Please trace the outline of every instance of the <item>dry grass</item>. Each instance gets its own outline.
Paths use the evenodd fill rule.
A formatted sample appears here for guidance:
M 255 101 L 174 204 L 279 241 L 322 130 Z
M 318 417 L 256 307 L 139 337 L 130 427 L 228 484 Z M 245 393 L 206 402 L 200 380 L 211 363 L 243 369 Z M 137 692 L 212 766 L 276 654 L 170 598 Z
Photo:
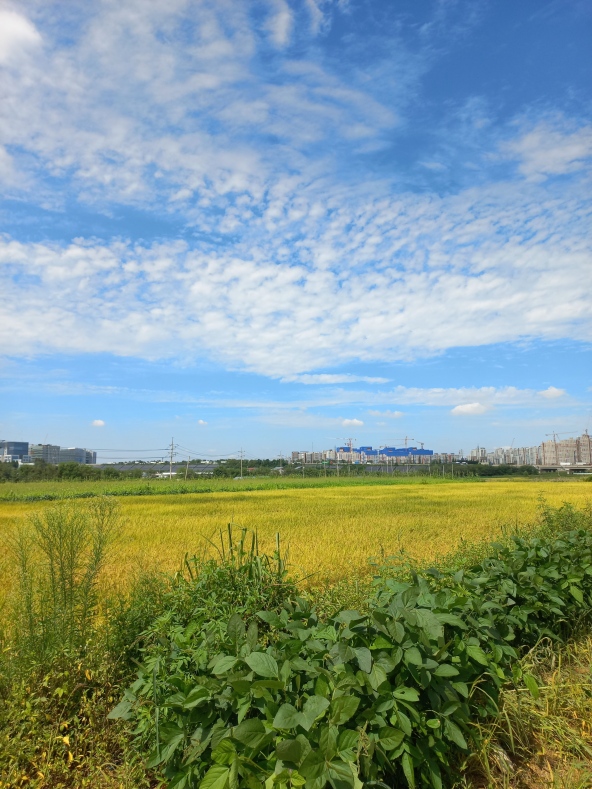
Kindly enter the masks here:
M 469 761 L 466 786 L 476 789 L 589 789 L 592 785 L 592 637 L 587 637 L 556 650 L 547 643 L 522 661 L 525 669 L 535 675 L 539 684 L 539 697 L 535 699 L 525 687 L 504 690 L 501 702 L 501 713 L 498 720 L 481 728 L 484 741 L 482 751 Z
M 172 496 L 128 497 L 120 499 L 122 513 L 125 523 L 122 537 L 116 547 L 107 574 L 112 585 L 123 586 L 137 567 L 156 568 L 168 571 L 177 569 L 185 552 L 198 553 L 205 547 L 204 537 L 211 536 L 229 522 L 258 531 L 262 550 L 273 550 L 275 533 L 280 531 L 284 545 L 290 544 L 291 570 L 302 576 L 315 572 L 314 581 L 321 583 L 347 577 L 365 577 L 370 571 L 367 557 L 397 552 L 401 546 L 418 559 L 430 559 L 453 551 L 463 538 L 472 542 L 493 537 L 505 525 L 525 524 L 535 519 L 538 499 L 542 494 L 551 506 L 567 501 L 580 506 L 592 497 L 592 487 L 579 480 L 546 481 L 516 480 L 490 480 L 480 483 L 452 483 L 444 485 L 403 484 L 395 486 L 361 486 L 255 491 Z M 0 539 L 23 517 L 44 507 L 45 503 L 0 502 Z M 0 568 L 0 585 L 5 587 L 8 567 Z

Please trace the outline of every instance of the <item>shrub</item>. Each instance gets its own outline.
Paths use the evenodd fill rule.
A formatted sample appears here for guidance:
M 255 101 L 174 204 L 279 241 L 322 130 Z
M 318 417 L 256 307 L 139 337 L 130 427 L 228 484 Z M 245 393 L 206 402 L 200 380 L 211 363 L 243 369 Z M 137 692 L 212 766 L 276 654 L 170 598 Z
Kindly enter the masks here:
M 435 571 L 422 577 L 412 572 L 409 580 L 378 579 L 368 612 L 344 611 L 322 622 L 305 599 L 286 600 L 281 610 L 258 612 L 259 625 L 235 610 L 223 629 L 202 619 L 159 631 L 160 650 L 148 650 L 137 679 L 110 717 L 135 720 L 138 744 L 153 743 L 148 765 L 161 767 L 172 788 L 199 787 L 203 789 L 235 789 L 239 786 L 321 789 L 328 783 L 335 789 L 359 789 L 363 785 L 390 785 L 404 779 L 412 788 L 417 782 L 439 788 L 478 731 L 472 721 L 495 715 L 501 687 L 510 680 L 523 681 L 534 694 L 538 690 L 531 674 L 521 675 L 519 652 L 542 638 L 561 639 L 581 620 L 589 616 L 592 605 L 592 534 L 577 528 L 552 537 L 514 538 L 475 567 L 452 574 Z M 574 523 L 564 508 L 546 514 L 560 528 Z

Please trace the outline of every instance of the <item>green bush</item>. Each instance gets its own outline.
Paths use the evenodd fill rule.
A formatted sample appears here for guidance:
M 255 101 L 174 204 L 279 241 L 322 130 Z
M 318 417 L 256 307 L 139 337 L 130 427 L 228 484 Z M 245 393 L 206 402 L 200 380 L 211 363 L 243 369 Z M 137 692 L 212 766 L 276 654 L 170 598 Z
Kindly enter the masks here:
M 136 680 L 110 717 L 134 720 L 138 745 L 151 748 L 148 765 L 161 768 L 171 787 L 213 789 L 248 787 L 321 789 L 328 783 L 335 789 L 398 785 L 441 787 L 479 732 L 472 722 L 495 714 L 502 684 L 523 680 L 533 694 L 539 692 L 532 675 L 521 676 L 518 654 L 544 637 L 562 639 L 592 610 L 592 535 L 587 529 L 571 529 L 552 537 L 513 538 L 510 545 L 500 545 L 480 565 L 453 573 L 434 571 L 422 577 L 412 572 L 409 579 L 379 578 L 367 612 L 345 611 L 323 622 L 306 599 L 286 600 L 281 610 L 261 610 L 257 622 L 249 621 L 242 606 L 226 619 L 225 628 L 201 618 L 168 628 L 162 620 Z M 546 513 L 559 530 L 589 518 L 562 507 Z
M 226 620 L 236 611 L 246 618 L 253 617 L 260 608 L 279 609 L 288 597 L 295 594 L 296 588 L 287 578 L 286 557 L 281 554 L 278 534 L 276 550 L 272 556 L 259 555 L 257 536 L 244 528 L 237 534 L 230 523 L 225 534 L 220 532 L 218 544 L 213 546 L 219 554 L 217 559 L 186 555 L 179 571 L 171 578 L 146 574 L 135 580 L 128 598 L 116 600 L 110 615 L 110 633 L 111 649 L 115 654 L 124 656 L 126 664 L 138 660 L 146 650 L 160 655 L 173 636 L 180 644 L 184 630 L 215 633 L 222 637 Z

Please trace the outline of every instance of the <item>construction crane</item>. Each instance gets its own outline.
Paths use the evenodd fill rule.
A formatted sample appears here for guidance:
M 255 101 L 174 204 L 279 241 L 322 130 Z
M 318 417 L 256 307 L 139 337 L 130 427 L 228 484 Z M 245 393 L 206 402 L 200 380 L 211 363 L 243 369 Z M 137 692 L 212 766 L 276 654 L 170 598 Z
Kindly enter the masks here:
M 552 433 L 546 434 L 545 435 L 549 437 L 552 436 L 554 441 L 556 441 L 556 436 L 563 435 L 573 435 L 573 433 L 578 431 L 567 431 L 562 433 L 558 433 L 554 431 Z
M 405 437 L 393 439 L 395 441 L 404 441 L 405 443 L 405 448 L 409 447 L 408 446 L 408 441 L 410 440 L 414 440 L 416 439 L 406 436 Z

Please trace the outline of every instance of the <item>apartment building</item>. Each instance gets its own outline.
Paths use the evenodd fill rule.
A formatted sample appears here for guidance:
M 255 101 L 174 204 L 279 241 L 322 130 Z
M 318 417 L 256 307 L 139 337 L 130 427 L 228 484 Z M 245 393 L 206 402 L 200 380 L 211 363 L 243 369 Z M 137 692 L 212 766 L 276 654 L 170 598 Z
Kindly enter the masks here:
M 586 430 L 580 437 L 560 440 L 554 440 L 543 442 L 541 449 L 542 459 L 542 465 L 587 465 L 592 463 L 592 438 Z

